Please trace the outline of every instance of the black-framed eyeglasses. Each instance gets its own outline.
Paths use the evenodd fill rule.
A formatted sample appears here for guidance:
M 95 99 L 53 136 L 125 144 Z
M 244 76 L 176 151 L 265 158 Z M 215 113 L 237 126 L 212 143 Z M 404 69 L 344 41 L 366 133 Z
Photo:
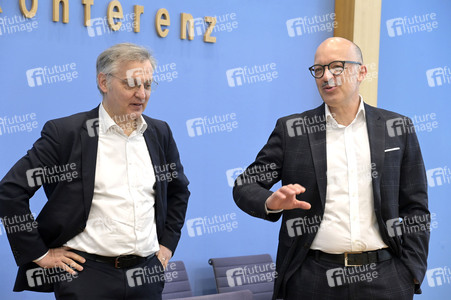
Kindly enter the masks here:
M 325 67 L 328 67 L 329 71 L 334 75 L 339 75 L 344 71 L 345 67 L 345 63 L 348 63 L 362 65 L 362 63 L 354 61 L 332 61 L 332 62 L 326 65 L 324 65 L 316 64 L 310 67 L 309 69 L 313 77 L 318 79 L 324 77 Z
M 142 82 L 141 78 L 137 77 L 139 78 L 128 77 L 125 79 L 123 79 L 110 73 L 109 73 L 105 75 L 111 76 L 123 82 L 127 89 L 132 90 L 140 90 L 142 84 L 147 92 L 151 92 L 149 91 L 154 90 L 158 87 L 158 82 L 152 79 L 153 80 L 147 80 L 143 82 Z

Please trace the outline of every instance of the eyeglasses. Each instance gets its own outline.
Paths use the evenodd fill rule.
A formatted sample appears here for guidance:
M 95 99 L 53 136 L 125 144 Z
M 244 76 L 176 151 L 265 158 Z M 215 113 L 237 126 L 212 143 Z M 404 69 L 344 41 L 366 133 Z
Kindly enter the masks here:
M 147 80 L 143 83 L 139 77 L 137 78 L 129 77 L 125 79 L 123 79 L 114 75 L 110 73 L 109 73 L 105 75 L 111 76 L 123 82 L 127 89 L 136 91 L 140 89 L 142 84 L 147 92 L 151 92 L 149 91 L 154 90 L 158 87 L 158 82 L 152 79 L 153 80 Z
M 345 63 L 348 63 L 362 65 L 362 63 L 354 61 L 332 61 L 332 62 L 326 65 L 325 65 L 316 64 L 310 67 L 309 69 L 313 77 L 318 79 L 323 77 L 324 76 L 325 68 L 327 66 L 332 75 L 339 75 L 344 71 L 345 67 Z

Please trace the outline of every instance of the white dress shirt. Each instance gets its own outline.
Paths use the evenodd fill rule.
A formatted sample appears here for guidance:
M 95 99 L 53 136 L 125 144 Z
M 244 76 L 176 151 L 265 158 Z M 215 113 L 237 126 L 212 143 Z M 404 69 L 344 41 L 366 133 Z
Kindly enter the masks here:
M 372 174 L 375 170 L 371 163 L 369 141 L 363 101 L 360 97 L 360 105 L 355 118 L 348 126 L 339 125 L 330 112 L 329 108 L 325 104 L 325 111 L 327 126 L 326 132 L 327 166 L 327 185 L 325 209 L 324 215 L 317 234 L 310 248 L 328 253 L 337 254 L 347 252 L 371 251 L 387 247 L 380 235 L 374 209 L 372 181 Z
M 85 230 L 67 242 L 65 246 L 89 253 L 107 256 L 115 256 L 132 254 L 142 256 L 147 256 L 159 250 L 156 228 L 154 207 L 155 203 L 153 186 L 156 180 L 152 163 L 143 135 L 147 125 L 142 115 L 139 121 L 137 129 L 133 131 L 131 135 L 127 136 L 108 114 L 101 103 L 99 110 L 99 134 L 94 193 L 91 207 Z

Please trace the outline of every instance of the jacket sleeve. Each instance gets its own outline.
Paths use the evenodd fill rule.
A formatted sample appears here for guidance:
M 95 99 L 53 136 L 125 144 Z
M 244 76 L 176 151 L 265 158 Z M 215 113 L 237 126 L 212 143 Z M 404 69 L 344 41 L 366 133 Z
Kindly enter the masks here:
M 401 218 L 408 221 L 409 228 L 418 228 L 413 232 L 402 234 L 402 246 L 401 259 L 411 272 L 414 278 L 421 283 L 424 278 L 427 266 L 428 247 L 430 235 L 430 214 L 428 207 L 427 180 L 424 165 L 420 148 L 415 131 L 411 120 L 409 129 L 405 135 L 406 141 L 406 146 L 402 162 L 400 176 L 399 213 Z M 417 294 L 419 291 L 419 285 L 416 286 Z
M 282 178 L 282 169 L 284 154 L 283 150 L 284 140 L 284 129 L 282 120 L 278 119 L 275 127 L 266 144 L 258 154 L 255 160 L 241 175 L 237 177 L 233 190 L 233 198 L 239 208 L 250 215 L 256 217 L 275 222 L 281 217 L 282 213 L 275 213 L 267 214 L 265 208 L 266 199 L 274 193 L 269 189 Z
M 9 171 L 0 182 L 0 214 L 17 265 L 23 265 L 32 261 L 45 254 L 48 250 L 38 231 L 38 225 L 30 211 L 29 200 L 44 182 L 44 167 L 58 165 L 58 150 L 59 146 L 58 139 L 58 131 L 55 125 L 50 121 L 45 124 L 40 137 L 26 155 L 19 160 Z
M 181 236 L 181 230 L 184 224 L 188 201 L 190 194 L 188 188 L 189 182 L 184 173 L 184 170 L 180 160 L 179 153 L 171 131 L 168 125 L 166 124 L 169 136 L 165 153 L 167 162 L 169 162 L 170 170 L 170 180 L 168 180 L 167 191 L 167 213 L 164 231 L 160 243 L 171 250 L 174 253 Z

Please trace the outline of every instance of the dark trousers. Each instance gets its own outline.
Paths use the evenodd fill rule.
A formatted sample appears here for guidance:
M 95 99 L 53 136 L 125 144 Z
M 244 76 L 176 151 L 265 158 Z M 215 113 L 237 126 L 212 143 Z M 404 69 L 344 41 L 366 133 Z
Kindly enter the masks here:
M 292 276 L 287 283 L 285 300 L 316 299 L 314 300 L 327 299 L 327 300 L 334 299 L 341 300 L 346 299 L 379 300 L 386 299 L 409 300 L 413 299 L 414 291 L 414 284 L 413 277 L 410 272 L 406 267 L 398 258 L 394 257 L 389 260 L 377 263 L 365 265 L 358 267 L 346 267 L 332 263 L 317 260 L 312 256 L 307 256 L 303 264 Z
M 158 258 L 154 256 L 142 263 L 129 268 L 121 269 L 117 269 L 112 265 L 87 259 L 83 266 L 83 271 L 78 272 L 77 276 L 70 280 L 63 280 L 56 282 L 54 286 L 56 299 L 60 300 L 122 300 L 126 299 L 141 300 L 150 300 L 161 299 L 161 295 L 164 287 L 164 270 Z

